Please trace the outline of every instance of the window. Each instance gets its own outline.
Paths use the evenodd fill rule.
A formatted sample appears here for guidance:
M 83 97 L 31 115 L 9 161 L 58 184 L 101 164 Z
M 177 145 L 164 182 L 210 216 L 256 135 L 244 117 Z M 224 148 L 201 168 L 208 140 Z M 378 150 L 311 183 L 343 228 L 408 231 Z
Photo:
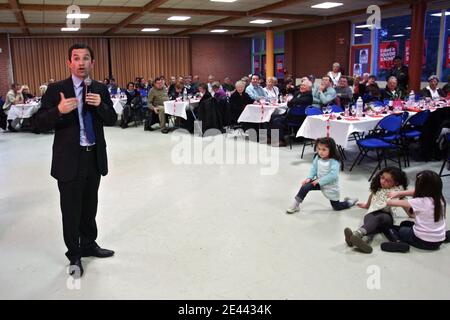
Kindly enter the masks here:
M 261 76 L 265 77 L 266 72 L 265 68 L 266 50 L 266 43 L 265 34 L 260 34 L 252 39 L 252 73 L 260 74 Z M 284 47 L 285 41 L 284 32 L 274 33 L 274 69 L 275 67 L 274 74 L 283 79 L 284 73 L 280 71 L 284 69 Z
M 360 22 L 362 23 L 357 23 L 353 25 L 353 43 L 354 45 L 363 44 L 370 44 L 371 40 L 371 31 L 369 28 L 365 27 L 366 23 L 364 22 Z
M 421 81 L 426 81 L 430 75 L 437 74 L 438 53 L 441 17 L 432 14 L 440 13 L 442 10 L 436 10 L 432 11 L 427 11 L 426 15 L 425 24 L 425 42 L 424 63 L 421 76 Z
M 394 17 L 381 20 L 381 28 L 378 32 L 378 52 L 377 71 L 376 75 L 378 80 L 383 81 L 385 80 L 393 64 L 393 58 L 397 55 L 402 56 L 405 64 L 405 56 L 408 56 L 409 41 L 411 32 L 411 15 Z M 404 54 L 406 49 L 406 55 Z
M 450 15 L 446 15 L 445 17 L 444 36 L 443 55 L 442 66 L 441 81 L 445 82 L 449 82 L 448 77 L 450 77 Z M 450 12 L 450 8 L 445 11 Z

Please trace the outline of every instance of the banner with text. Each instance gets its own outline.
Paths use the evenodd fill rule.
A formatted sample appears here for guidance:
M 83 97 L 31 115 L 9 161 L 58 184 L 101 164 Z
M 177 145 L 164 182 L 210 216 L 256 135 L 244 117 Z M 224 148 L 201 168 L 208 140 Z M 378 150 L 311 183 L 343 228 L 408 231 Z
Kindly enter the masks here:
M 379 45 L 379 54 L 378 63 L 379 69 L 388 69 L 392 68 L 393 64 L 393 60 L 396 55 L 398 55 L 399 51 L 399 43 L 396 41 L 387 41 L 385 42 L 381 42 Z

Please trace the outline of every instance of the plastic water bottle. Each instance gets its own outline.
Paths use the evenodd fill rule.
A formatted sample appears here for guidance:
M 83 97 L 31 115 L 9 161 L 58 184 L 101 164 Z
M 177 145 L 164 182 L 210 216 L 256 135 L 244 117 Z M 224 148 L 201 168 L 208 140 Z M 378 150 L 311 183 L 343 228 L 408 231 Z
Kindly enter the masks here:
M 363 113 L 363 101 L 361 97 L 360 96 L 357 100 L 356 107 L 356 116 L 358 117 L 362 117 Z
M 185 87 L 183 91 L 183 101 L 187 101 L 187 88 Z
M 415 99 L 415 95 L 413 90 L 412 89 L 409 95 L 408 101 L 408 105 L 409 107 L 413 107 L 414 105 Z
M 120 88 L 117 89 L 117 94 L 119 97 L 120 99 L 122 97 Z

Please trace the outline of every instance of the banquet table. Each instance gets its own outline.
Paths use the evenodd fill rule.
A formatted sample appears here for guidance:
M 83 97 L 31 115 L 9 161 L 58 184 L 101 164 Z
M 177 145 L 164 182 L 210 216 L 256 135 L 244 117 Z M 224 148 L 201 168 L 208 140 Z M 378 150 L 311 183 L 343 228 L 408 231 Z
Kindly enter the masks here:
M 250 104 L 245 107 L 239 118 L 237 122 L 257 123 L 261 123 L 270 122 L 270 119 L 273 114 L 277 115 L 286 113 L 287 108 L 286 104 L 273 104 L 269 105 L 259 104 Z
M 173 100 L 167 101 L 164 102 L 165 113 L 171 115 L 178 117 L 180 117 L 186 120 L 187 120 L 187 115 L 186 111 L 188 110 L 192 110 L 198 106 L 200 100 L 196 99 L 191 99 L 188 101 L 177 101 Z
M 9 120 L 22 119 L 30 118 L 33 114 L 37 112 L 40 107 L 40 102 L 29 102 L 31 103 L 23 104 L 19 104 L 11 105 L 11 107 L 8 113 L 7 119 Z

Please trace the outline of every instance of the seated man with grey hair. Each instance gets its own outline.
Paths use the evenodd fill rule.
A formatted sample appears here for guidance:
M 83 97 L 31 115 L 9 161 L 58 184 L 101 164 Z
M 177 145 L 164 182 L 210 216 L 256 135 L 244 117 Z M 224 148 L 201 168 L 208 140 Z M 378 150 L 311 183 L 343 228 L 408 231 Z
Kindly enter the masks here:
M 383 100 L 394 100 L 403 99 L 404 97 L 403 93 L 398 87 L 397 77 L 392 76 L 388 78 L 386 88 L 381 92 L 381 96 Z
M 422 97 L 426 97 L 434 99 L 438 99 L 446 97 L 445 93 L 442 89 L 438 88 L 439 79 L 436 75 L 432 75 L 428 78 L 429 84 L 427 87 L 423 88 L 420 93 Z
M 312 91 L 313 101 L 312 106 L 321 109 L 322 107 L 334 102 L 334 101 L 336 97 L 336 92 L 334 88 L 333 90 L 331 78 L 327 75 L 322 77 L 322 80 L 320 85 L 316 87 L 314 87 Z

